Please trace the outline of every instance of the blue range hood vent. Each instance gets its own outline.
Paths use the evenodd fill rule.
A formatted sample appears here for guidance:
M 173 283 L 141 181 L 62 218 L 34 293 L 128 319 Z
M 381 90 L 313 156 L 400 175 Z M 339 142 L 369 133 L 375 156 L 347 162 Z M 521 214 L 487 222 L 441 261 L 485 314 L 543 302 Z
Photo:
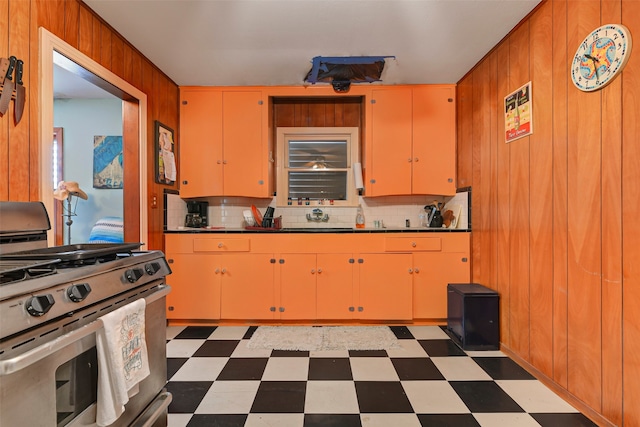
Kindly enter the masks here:
M 341 57 L 327 57 L 317 56 L 312 59 L 312 67 L 304 81 L 314 84 L 318 82 L 324 82 L 331 83 L 336 92 L 348 92 L 351 83 L 361 83 L 379 81 L 385 64 L 385 58 L 396 58 L 393 56 L 363 56 Z

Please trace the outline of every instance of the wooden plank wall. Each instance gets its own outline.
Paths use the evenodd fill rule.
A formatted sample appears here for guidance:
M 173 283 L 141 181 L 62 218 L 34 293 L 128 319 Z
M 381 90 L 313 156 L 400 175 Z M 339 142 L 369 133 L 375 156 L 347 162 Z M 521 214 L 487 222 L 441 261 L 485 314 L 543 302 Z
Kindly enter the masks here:
M 640 250 L 636 243 L 640 236 L 640 103 L 640 2 L 633 0 L 546 0 L 461 80 L 458 87 L 458 186 L 472 186 L 473 225 L 472 244 L 472 280 L 498 290 L 501 296 L 501 341 L 504 349 L 602 425 L 640 426 L 640 308 Z M 576 89 L 569 78 L 570 63 L 579 43 L 592 30 L 605 23 L 623 23 L 636 39 L 634 51 L 622 75 L 601 91 L 587 94 Z M 504 96 L 531 80 L 532 86 L 534 134 L 505 145 L 503 108 Z
M 158 198 L 158 208 L 149 209 L 149 234 L 147 244 L 149 249 L 163 249 L 163 188 L 169 188 L 155 183 L 153 177 L 154 171 L 153 156 L 154 120 L 158 120 L 177 131 L 178 127 L 178 86 L 165 75 L 82 2 L 77 0 L 0 0 L 0 57 L 16 56 L 25 59 L 24 79 L 27 95 L 24 116 L 18 126 L 14 125 L 13 111 L 0 118 L 0 200 L 12 200 L 19 201 L 40 199 L 39 130 L 38 104 L 39 94 L 38 65 L 39 58 L 38 43 L 38 27 L 45 28 L 100 64 L 147 94 L 148 108 L 147 125 L 148 176 L 144 178 L 150 199 L 155 194 Z M 137 201 L 125 201 L 125 205 L 138 206 Z

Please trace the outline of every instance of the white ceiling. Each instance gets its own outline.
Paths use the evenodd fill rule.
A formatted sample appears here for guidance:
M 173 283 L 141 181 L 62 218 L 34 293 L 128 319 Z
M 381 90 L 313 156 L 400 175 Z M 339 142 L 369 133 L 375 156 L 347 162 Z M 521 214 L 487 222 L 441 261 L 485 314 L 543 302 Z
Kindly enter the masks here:
M 216 86 L 241 85 L 302 85 L 314 56 L 395 56 L 396 60 L 388 60 L 382 78 L 384 84 L 420 84 L 457 83 L 473 66 L 532 10 L 542 0 L 238 0 L 82 0 L 181 87 L 191 85 Z

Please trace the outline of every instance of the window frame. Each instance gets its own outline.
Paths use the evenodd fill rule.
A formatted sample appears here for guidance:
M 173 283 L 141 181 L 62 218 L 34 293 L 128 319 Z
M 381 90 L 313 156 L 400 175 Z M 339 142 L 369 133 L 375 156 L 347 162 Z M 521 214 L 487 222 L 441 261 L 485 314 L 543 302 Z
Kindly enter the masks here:
M 276 167 L 276 206 L 281 207 L 288 206 L 289 171 L 300 171 L 300 168 L 288 168 L 288 140 L 346 140 L 348 145 L 348 161 L 345 169 L 347 176 L 347 200 L 334 200 L 333 206 L 358 206 L 358 192 L 355 186 L 353 164 L 360 162 L 360 143 L 358 127 L 278 127 L 276 131 L 276 150 L 277 154 Z M 313 200 L 310 205 L 319 206 L 318 200 Z M 298 206 L 296 200 L 289 206 Z M 329 169 L 333 171 L 344 169 Z M 301 207 L 307 207 L 304 203 Z

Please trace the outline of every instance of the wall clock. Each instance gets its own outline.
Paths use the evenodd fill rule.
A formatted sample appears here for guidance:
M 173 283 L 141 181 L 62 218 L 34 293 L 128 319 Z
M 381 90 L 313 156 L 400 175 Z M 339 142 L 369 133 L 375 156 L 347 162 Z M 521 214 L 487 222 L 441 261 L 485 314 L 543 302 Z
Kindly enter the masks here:
M 578 89 L 589 92 L 601 89 L 612 81 L 622 71 L 630 56 L 632 45 L 632 40 L 629 31 L 625 26 L 617 24 L 608 24 L 600 27 L 591 32 L 580 44 L 573 59 L 571 70 L 572 81 Z

